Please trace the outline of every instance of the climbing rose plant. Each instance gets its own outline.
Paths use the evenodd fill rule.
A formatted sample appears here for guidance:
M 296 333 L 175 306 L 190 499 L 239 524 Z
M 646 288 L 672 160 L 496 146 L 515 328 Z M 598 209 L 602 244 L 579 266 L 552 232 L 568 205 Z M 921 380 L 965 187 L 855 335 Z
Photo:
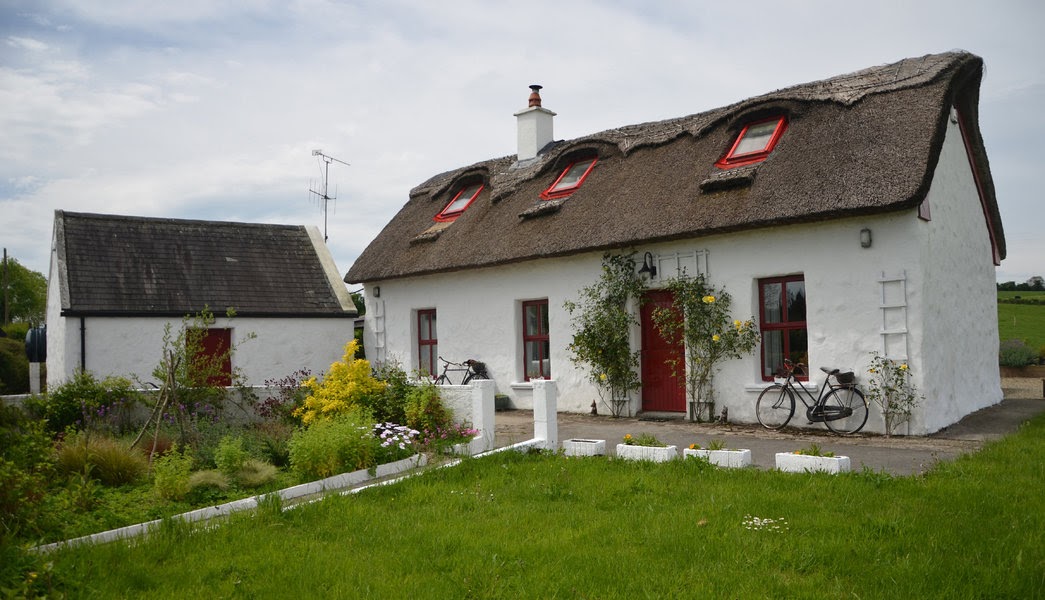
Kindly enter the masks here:
M 683 276 L 670 280 L 666 288 L 673 294 L 673 307 L 655 308 L 652 317 L 655 325 L 665 339 L 683 343 L 686 351 L 684 360 L 671 365 L 675 376 L 685 378 L 687 395 L 694 412 L 693 417 L 697 420 L 711 419 L 714 409 L 714 392 L 712 380 L 722 360 L 739 358 L 753 351 L 758 340 L 758 333 L 753 318 L 741 321 L 732 317 L 730 312 L 731 296 L 724 290 L 715 290 L 702 275 L 689 277 Z
M 906 362 L 889 359 L 873 351 L 868 372 L 870 376 L 867 385 L 867 397 L 881 409 L 885 423 L 887 436 L 891 435 L 901 424 L 909 422 L 914 408 L 923 400 L 924 396 L 919 395 L 912 381 L 909 366 Z
M 639 301 L 646 286 L 641 276 L 636 273 L 634 256 L 605 254 L 603 258 L 600 278 L 595 283 L 579 290 L 579 300 L 565 302 L 564 307 L 571 316 L 574 334 L 569 347 L 574 362 L 586 365 L 589 379 L 596 387 L 604 401 L 608 397 L 611 414 L 617 418 L 629 412 L 631 392 L 639 387 L 640 383 L 637 372 L 640 351 L 631 349 L 630 330 L 639 323 L 629 305 L 629 301 Z
M 333 362 L 322 381 L 313 376 L 303 382 L 303 387 L 307 390 L 308 394 L 303 403 L 294 413 L 305 425 L 309 425 L 319 419 L 331 418 L 371 404 L 367 400 L 383 393 L 387 384 L 373 376 L 369 361 L 356 357 L 357 341 L 353 340 L 347 343 L 341 361 Z

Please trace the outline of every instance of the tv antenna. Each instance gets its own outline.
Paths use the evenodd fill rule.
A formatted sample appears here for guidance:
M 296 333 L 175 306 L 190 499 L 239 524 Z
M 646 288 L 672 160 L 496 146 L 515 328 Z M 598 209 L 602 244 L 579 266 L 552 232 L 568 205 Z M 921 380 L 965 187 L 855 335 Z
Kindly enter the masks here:
M 310 193 L 316 195 L 322 202 L 324 217 L 324 242 L 327 242 L 327 222 L 328 204 L 330 200 L 336 200 L 336 190 L 334 196 L 328 195 L 328 185 L 329 167 L 332 162 L 337 162 L 346 166 L 350 166 L 350 164 L 325 154 L 320 149 L 312 150 L 312 156 L 319 156 L 324 163 L 325 163 L 323 185 L 322 193 L 310 187 Z

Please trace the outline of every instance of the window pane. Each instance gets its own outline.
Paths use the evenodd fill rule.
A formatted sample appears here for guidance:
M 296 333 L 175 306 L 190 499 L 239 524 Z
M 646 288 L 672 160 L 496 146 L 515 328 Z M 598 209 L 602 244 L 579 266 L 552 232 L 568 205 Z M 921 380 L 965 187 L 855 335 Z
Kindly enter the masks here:
M 443 212 L 448 213 L 458 212 L 464 210 L 479 190 L 481 188 L 481 184 L 476 184 L 463 189 L 452 203 L 445 208 Z
M 432 319 L 430 313 L 424 312 L 419 314 L 419 340 L 426 341 L 432 339 L 431 331 L 432 329 Z
M 550 359 L 547 357 L 550 350 L 550 345 L 549 341 L 544 340 L 526 341 L 526 353 L 527 357 L 526 368 L 526 378 L 542 377 L 550 378 Z
M 788 331 L 788 358 L 796 363 L 808 364 L 808 352 L 807 331 L 804 329 L 792 329 Z
M 778 282 L 776 283 L 767 283 L 762 285 L 763 307 L 763 317 L 765 323 L 778 323 L 782 321 L 781 304 L 782 284 Z
M 806 320 L 805 290 L 804 281 L 790 281 L 786 283 L 787 295 L 787 320 L 790 322 L 800 322 Z
M 425 345 L 421 348 L 419 369 L 424 373 L 434 377 L 437 373 L 436 368 L 437 370 L 436 358 L 438 355 L 438 348 L 437 344 Z
M 783 336 L 781 331 L 763 331 L 762 339 L 763 351 L 763 362 L 762 373 L 764 378 L 770 378 L 779 373 L 783 363 Z
M 755 125 L 749 126 L 733 152 L 733 156 L 754 152 L 764 151 L 777 127 L 779 121 L 774 120 Z
M 559 180 L 554 189 L 559 189 L 572 187 L 576 186 L 579 181 L 586 171 L 593 163 L 594 159 L 580 161 L 572 165 L 563 177 Z
M 541 335 L 547 331 L 547 316 L 546 305 L 540 304 L 528 304 L 525 308 L 525 336 L 532 336 Z

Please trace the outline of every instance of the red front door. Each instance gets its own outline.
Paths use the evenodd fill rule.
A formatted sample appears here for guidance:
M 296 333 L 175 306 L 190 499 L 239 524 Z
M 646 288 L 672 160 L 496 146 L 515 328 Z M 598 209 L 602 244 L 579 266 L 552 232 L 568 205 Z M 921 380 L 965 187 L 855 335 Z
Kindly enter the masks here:
M 642 378 L 642 411 L 675 412 L 685 412 L 685 397 L 684 378 L 673 375 L 674 369 L 684 369 L 684 352 L 681 340 L 673 341 L 665 339 L 653 324 L 652 314 L 657 307 L 673 307 L 673 295 L 667 291 L 651 291 L 646 294 L 640 313 L 642 352 L 641 374 Z

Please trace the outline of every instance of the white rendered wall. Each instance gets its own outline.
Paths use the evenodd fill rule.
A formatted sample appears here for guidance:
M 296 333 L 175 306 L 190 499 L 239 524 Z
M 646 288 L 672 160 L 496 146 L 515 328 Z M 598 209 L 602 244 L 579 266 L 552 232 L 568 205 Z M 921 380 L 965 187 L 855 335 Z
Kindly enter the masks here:
M 239 317 L 229 320 L 219 316 L 211 327 L 232 327 L 232 342 L 235 349 L 232 359 L 233 368 L 241 371 L 248 386 L 262 386 L 266 380 L 282 378 L 304 367 L 316 374 L 326 371 L 331 363 L 341 358 L 346 343 L 352 339 L 354 320 L 350 318 L 334 318 L 268 319 Z M 86 369 L 98 377 L 120 376 L 158 384 L 151 372 L 160 361 L 165 324 L 171 322 L 172 336 L 176 336 L 182 320 L 141 317 L 86 317 Z M 51 348 L 49 338 L 48 385 L 56 385 L 70 378 L 80 366 L 80 318 L 49 319 L 48 332 L 50 339 L 52 327 L 57 331 L 54 340 L 64 339 L 64 345 Z
M 955 422 L 968 413 L 1000 402 L 1002 398 L 997 353 L 999 343 L 995 265 L 985 218 L 959 125 L 949 119 L 946 138 L 928 197 L 932 221 L 919 223 L 924 231 L 919 252 L 925 271 L 923 290 L 925 333 L 920 339 L 922 360 L 919 371 L 922 389 L 931 393 L 934 407 L 915 422 L 915 433 L 931 433 Z

